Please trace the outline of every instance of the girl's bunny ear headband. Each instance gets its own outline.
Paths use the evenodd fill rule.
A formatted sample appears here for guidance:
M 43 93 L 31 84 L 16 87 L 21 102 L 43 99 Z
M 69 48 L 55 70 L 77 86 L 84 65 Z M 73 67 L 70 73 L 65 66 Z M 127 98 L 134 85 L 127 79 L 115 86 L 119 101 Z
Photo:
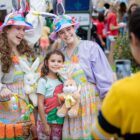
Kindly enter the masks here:
M 3 23 L 1 27 L 0 25 L 0 31 L 2 31 L 4 27 L 12 25 L 23 26 L 25 27 L 25 30 L 28 30 L 33 28 L 32 24 L 29 23 L 25 21 L 25 19 L 23 15 L 24 10 L 25 12 L 26 4 L 26 0 L 20 0 L 20 5 L 18 1 L 19 0 L 12 0 L 13 10 L 13 12 L 9 14 L 5 17 L 4 23 Z

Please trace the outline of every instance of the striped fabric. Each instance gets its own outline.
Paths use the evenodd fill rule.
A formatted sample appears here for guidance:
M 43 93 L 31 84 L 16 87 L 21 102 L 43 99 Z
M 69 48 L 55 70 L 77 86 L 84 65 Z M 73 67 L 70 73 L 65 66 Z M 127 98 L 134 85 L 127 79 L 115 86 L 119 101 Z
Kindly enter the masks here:
M 96 140 L 107 140 L 112 137 L 115 136 L 113 137 L 118 137 L 122 138 L 126 140 L 140 140 L 140 133 L 131 134 L 127 133 L 123 135 L 121 134 L 120 129 L 114 126 L 108 122 L 107 121 L 104 117 L 101 112 L 100 112 L 98 116 L 98 118 L 96 122 L 95 124 L 94 122 L 92 134 L 93 134 L 93 139 Z
M 98 101 L 97 103 L 96 89 L 95 85 L 92 84 L 88 82 L 85 75 L 83 70 L 81 68 L 79 64 L 77 64 L 79 63 L 75 64 L 75 69 L 73 69 L 73 74 L 72 76 L 75 81 L 82 86 L 81 89 L 81 93 L 80 91 L 81 96 L 80 99 L 80 103 L 79 114 L 77 118 L 71 118 L 65 117 L 63 128 L 63 140 L 92 140 L 93 138 L 91 134 L 92 127 L 92 123 L 93 124 L 98 111 L 97 112 L 97 107 Z M 73 64 L 67 62 L 66 64 L 67 66 Z

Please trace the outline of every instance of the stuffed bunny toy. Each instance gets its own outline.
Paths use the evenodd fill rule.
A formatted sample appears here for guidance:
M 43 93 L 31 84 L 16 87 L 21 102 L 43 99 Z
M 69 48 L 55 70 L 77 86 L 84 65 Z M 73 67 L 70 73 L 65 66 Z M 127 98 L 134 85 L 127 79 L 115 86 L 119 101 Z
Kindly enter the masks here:
M 65 79 L 67 80 L 64 82 L 63 93 L 62 93 L 58 95 L 58 99 L 61 105 L 62 102 L 62 106 L 58 109 L 57 114 L 60 117 L 65 117 L 67 115 L 71 118 L 77 117 L 78 115 L 79 108 L 80 102 L 80 91 L 81 89 L 80 84 L 78 87 L 77 85 L 75 81 L 75 80 L 72 79 L 72 67 L 69 69 L 65 69 L 65 71 L 62 67 L 63 70 L 61 71 L 60 69 L 59 74 Z
M 65 117 L 67 115 L 71 118 L 77 117 L 78 115 L 80 100 L 80 85 L 79 87 L 77 86 L 75 81 L 73 79 L 70 79 L 66 80 L 64 84 L 63 93 L 62 93 L 58 95 L 58 100 L 59 98 L 60 103 L 63 102 L 64 102 L 62 106 L 58 109 L 57 114 L 60 117 Z
M 23 72 L 25 72 L 24 79 L 24 89 L 26 94 L 28 94 L 30 99 L 35 107 L 37 106 L 37 97 L 36 92 L 37 82 L 38 78 L 39 80 L 40 74 L 36 72 L 37 69 L 40 63 L 40 62 L 39 58 L 36 58 L 36 59 L 32 65 L 31 66 L 30 68 L 27 63 L 22 59 L 20 57 L 19 61 L 20 67 Z

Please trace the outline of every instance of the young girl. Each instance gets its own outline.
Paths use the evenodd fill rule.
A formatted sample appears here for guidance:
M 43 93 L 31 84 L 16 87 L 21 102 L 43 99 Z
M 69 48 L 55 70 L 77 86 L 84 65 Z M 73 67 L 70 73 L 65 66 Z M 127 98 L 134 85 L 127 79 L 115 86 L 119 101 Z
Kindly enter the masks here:
M 64 56 L 60 51 L 56 50 L 54 51 L 52 51 L 47 54 L 44 60 L 44 65 L 42 68 L 42 75 L 39 81 L 37 90 L 38 96 L 38 103 L 39 119 L 37 123 L 38 139 L 41 140 L 55 140 L 53 139 L 61 140 L 62 138 L 62 129 L 64 118 L 61 118 L 56 115 L 57 111 L 57 106 L 58 108 L 59 104 L 57 97 L 57 94 L 62 93 L 63 85 L 61 79 L 58 77 L 57 72 L 62 66 L 64 62 Z

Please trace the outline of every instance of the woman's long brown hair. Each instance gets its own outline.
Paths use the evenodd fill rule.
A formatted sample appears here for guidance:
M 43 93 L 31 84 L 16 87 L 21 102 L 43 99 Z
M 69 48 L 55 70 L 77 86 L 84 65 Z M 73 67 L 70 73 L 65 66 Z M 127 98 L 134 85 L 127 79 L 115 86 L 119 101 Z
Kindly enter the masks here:
M 12 60 L 12 49 L 8 43 L 8 40 L 6 31 L 11 28 L 11 26 L 7 26 L 7 28 L 6 26 L 0 34 L 0 58 L 1 68 L 3 73 L 8 73 L 13 63 Z M 30 48 L 25 40 L 22 40 L 20 44 L 17 47 L 17 51 L 18 51 L 20 55 L 24 55 L 28 57 L 30 57 L 30 56 L 34 58 L 35 56 L 34 57 L 34 52 L 32 48 Z

